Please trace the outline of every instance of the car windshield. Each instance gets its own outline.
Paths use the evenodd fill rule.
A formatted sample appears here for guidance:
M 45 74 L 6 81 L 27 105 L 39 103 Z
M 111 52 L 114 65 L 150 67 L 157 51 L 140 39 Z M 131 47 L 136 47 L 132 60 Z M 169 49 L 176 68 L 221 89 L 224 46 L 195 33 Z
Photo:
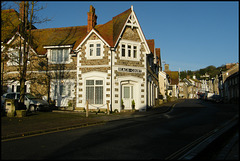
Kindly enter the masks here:
M 29 99 L 38 99 L 36 97 L 31 94 L 27 93 L 25 96 Z

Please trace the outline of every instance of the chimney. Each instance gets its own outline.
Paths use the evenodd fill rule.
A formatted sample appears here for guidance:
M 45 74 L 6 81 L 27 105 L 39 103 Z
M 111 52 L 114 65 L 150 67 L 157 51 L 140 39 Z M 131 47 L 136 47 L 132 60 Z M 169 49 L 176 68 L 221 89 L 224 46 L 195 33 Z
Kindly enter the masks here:
M 164 67 L 164 71 L 169 71 L 169 64 L 165 64 Z
M 90 11 L 88 13 L 88 21 L 87 32 L 89 32 L 94 28 L 97 23 L 97 16 L 95 14 L 95 9 L 91 4 L 90 6 Z

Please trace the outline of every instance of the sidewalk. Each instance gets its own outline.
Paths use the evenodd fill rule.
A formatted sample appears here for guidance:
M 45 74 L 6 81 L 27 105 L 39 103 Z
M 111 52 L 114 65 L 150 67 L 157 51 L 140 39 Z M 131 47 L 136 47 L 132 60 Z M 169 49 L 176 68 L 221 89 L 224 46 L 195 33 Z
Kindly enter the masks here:
M 100 124 L 110 121 L 138 117 L 145 116 L 150 114 L 155 111 L 159 113 L 163 113 L 168 111 L 173 105 L 182 100 L 176 100 L 178 101 L 164 103 L 158 107 L 149 109 L 149 110 L 142 112 L 129 112 L 113 113 L 108 115 L 104 113 L 97 113 L 99 114 L 89 112 L 88 118 L 84 112 L 64 111 L 42 112 L 38 112 L 27 115 L 29 116 L 19 118 L 17 117 L 7 117 L 5 116 L 1 117 L 1 138 L 2 140 L 26 136 L 40 134 L 38 133 L 52 132 L 60 130 L 66 130 L 72 128 L 78 128 Z

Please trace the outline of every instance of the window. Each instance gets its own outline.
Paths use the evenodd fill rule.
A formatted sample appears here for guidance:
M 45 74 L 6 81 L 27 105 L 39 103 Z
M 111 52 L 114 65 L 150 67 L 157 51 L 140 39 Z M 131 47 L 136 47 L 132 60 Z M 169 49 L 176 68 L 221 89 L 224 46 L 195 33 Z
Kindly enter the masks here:
M 87 50 L 86 48 L 87 53 L 87 57 L 90 59 L 97 59 L 101 58 L 103 49 L 103 44 L 98 40 L 89 40 L 87 44 Z
M 51 62 L 56 63 L 64 63 L 69 61 L 69 49 L 52 49 L 51 52 L 51 56 L 50 58 Z
M 130 87 L 124 87 L 124 98 L 130 98 Z
M 125 44 L 122 44 L 122 57 L 125 57 Z
M 15 99 L 15 93 L 10 93 L 12 94 L 8 94 L 7 93 L 6 98 L 11 99 Z
M 60 85 L 60 94 L 61 96 L 65 96 L 66 94 L 66 85 L 65 87 L 62 83 L 62 85 Z
M 86 100 L 88 100 L 88 103 L 91 104 L 103 104 L 103 80 L 86 80 Z
M 128 57 L 131 57 L 131 45 L 128 45 Z
M 90 56 L 94 56 L 93 55 L 94 44 L 90 44 Z
M 131 59 L 129 60 L 133 59 L 131 60 L 135 59 L 135 61 L 138 57 L 138 53 L 137 55 L 139 49 L 138 45 L 136 43 L 128 42 L 124 42 L 122 43 L 121 44 L 121 51 L 120 49 L 121 53 L 121 58 L 128 59 L 128 60 Z
M 57 88 L 58 90 L 57 85 L 53 86 L 55 87 L 54 90 L 54 96 L 57 96 Z
M 23 54 L 23 50 L 21 53 L 22 56 L 20 58 L 19 55 L 19 49 L 9 49 L 8 58 L 9 56 L 9 62 L 8 60 L 7 65 L 13 66 L 18 65 L 19 65 L 19 62 L 22 66 L 23 62 L 23 59 L 24 55 Z
M 133 58 L 137 58 L 137 46 L 134 45 L 133 48 Z
M 54 85 L 54 95 L 55 97 L 58 96 L 58 92 L 59 94 L 59 95 L 63 97 L 70 96 L 71 98 L 71 84 L 62 84 L 58 85 Z
M 101 44 L 97 44 L 96 47 L 96 56 L 100 56 L 101 54 Z

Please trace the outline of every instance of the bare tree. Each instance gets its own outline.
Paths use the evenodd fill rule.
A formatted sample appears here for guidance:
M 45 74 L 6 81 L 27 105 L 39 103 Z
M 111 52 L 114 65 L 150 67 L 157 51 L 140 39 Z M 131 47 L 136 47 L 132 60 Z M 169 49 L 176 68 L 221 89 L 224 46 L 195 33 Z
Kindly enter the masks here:
M 47 18 L 43 19 L 39 18 L 36 13 L 44 8 L 43 6 L 39 7 L 36 1 L 22 1 L 20 2 L 15 2 L 19 9 L 19 16 L 20 20 L 17 29 L 17 31 L 19 34 L 23 39 L 20 38 L 18 44 L 14 44 L 18 50 L 18 55 L 10 56 L 12 60 L 17 60 L 19 74 L 20 90 L 20 106 L 18 107 L 24 107 L 24 103 L 25 89 L 25 83 L 27 80 L 27 65 L 30 60 L 31 62 L 30 51 L 30 47 L 34 46 L 32 38 L 32 29 L 36 28 L 32 25 L 38 23 L 43 23 L 51 20 Z M 5 53 L 8 53 L 8 49 L 14 47 L 7 44 L 2 43 L 2 46 L 5 46 Z M 1 55 L 1 59 L 4 58 L 7 60 L 6 57 L 2 56 L 2 53 Z M 13 30 L 16 32 L 16 29 Z M 2 26 L 1 24 L 1 28 L 2 30 Z

